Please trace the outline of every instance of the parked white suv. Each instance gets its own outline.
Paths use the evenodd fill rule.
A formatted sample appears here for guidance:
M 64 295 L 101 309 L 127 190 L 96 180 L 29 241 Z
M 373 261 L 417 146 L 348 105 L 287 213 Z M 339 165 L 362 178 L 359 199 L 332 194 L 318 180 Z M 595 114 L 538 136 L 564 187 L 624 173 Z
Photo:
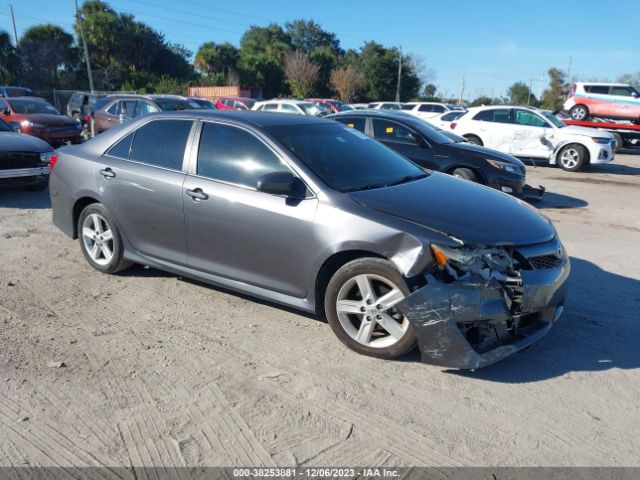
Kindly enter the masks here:
M 316 116 L 325 116 L 328 112 L 327 108 L 313 102 L 290 99 L 275 99 L 255 103 L 251 109 L 255 111 L 261 111 L 285 113 Z
M 614 159 L 613 147 L 614 138 L 611 133 L 597 129 L 566 125 L 558 118 L 550 112 L 528 107 L 500 105 L 470 108 L 467 113 L 451 124 L 450 128 L 456 133 L 465 137 L 471 142 L 521 157 L 548 159 L 550 164 L 559 164 L 564 170 L 577 171 L 587 164 L 608 162 Z
M 448 112 L 459 111 L 464 111 L 464 108 L 456 105 L 436 102 L 409 102 L 402 105 L 402 110 L 423 119 L 429 119 Z

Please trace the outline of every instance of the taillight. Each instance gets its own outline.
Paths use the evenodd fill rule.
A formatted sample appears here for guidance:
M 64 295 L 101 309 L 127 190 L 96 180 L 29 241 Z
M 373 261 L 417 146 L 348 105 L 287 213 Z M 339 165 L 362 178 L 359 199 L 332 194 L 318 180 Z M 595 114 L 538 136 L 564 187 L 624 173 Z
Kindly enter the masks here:
M 450 127 L 452 130 L 456 128 L 457 124 L 456 122 L 452 122 L 450 125 Z
M 56 154 L 55 152 L 50 155 L 50 159 L 49 164 L 50 171 L 53 171 L 58 159 L 57 152 Z

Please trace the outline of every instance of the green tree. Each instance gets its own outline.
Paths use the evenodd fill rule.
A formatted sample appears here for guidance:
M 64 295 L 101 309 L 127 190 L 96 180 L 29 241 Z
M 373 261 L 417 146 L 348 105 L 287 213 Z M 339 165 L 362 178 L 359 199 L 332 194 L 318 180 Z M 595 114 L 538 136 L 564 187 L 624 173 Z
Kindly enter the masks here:
M 542 107 L 554 111 L 562 110 L 564 101 L 569 91 L 569 87 L 564 72 L 554 67 L 554 68 L 549 69 L 548 73 L 550 80 L 549 88 L 544 91 L 542 98 Z
M 437 88 L 434 84 L 430 83 L 426 84 L 423 90 L 423 96 L 426 97 L 430 98 L 434 98 L 436 94 Z
M 59 77 L 61 72 L 71 72 L 77 58 L 73 36 L 57 25 L 47 24 L 30 27 L 21 37 L 19 51 L 25 71 L 24 83 L 40 88 L 56 88 L 60 87 Z
M 6 84 L 7 83 L 13 83 L 18 73 L 19 63 L 18 55 L 9 35 L 6 31 L 0 30 L 0 83 Z
M 227 42 L 220 44 L 213 42 L 206 42 L 200 46 L 195 56 L 194 65 L 202 72 L 209 76 L 221 75 L 225 78 L 231 71 L 236 69 L 239 53 L 237 48 L 231 44 Z
M 640 71 L 633 74 L 624 74 L 618 77 L 617 82 L 629 84 L 633 86 L 637 89 L 640 89 Z
M 486 105 L 492 105 L 494 102 L 492 98 L 485 95 L 481 95 L 472 101 L 471 106 L 473 107 Z
M 323 30 L 319 24 L 311 20 L 298 19 L 285 24 L 285 31 L 290 39 L 291 45 L 295 50 L 299 50 L 308 54 L 311 54 L 313 50 L 319 47 L 328 47 L 337 53 L 342 53 L 339 41 L 336 34 Z
M 287 92 L 282 65 L 286 54 L 292 49 L 290 38 L 279 25 L 273 23 L 265 27 L 251 26 L 244 34 L 241 40 L 239 53 L 238 68 L 243 86 L 262 88 L 265 97 L 272 97 Z
M 367 42 L 362 48 L 358 57 L 357 64 L 363 75 L 363 95 L 366 100 L 394 100 L 396 92 L 398 69 L 399 51 L 394 48 L 386 48 L 382 45 L 375 42 Z M 403 65 L 400 96 L 402 101 L 415 97 L 419 91 L 420 81 L 416 73 L 415 65 L 409 56 L 402 56 Z
M 331 73 L 338 65 L 340 61 L 339 53 L 330 46 L 327 45 L 314 48 L 309 55 L 310 60 L 316 65 L 318 66 L 317 81 L 315 87 L 316 94 L 320 97 L 330 97 L 332 94 L 332 90 L 330 86 Z
M 507 95 L 511 104 L 516 105 L 537 105 L 537 100 L 531 91 L 529 87 L 523 82 L 515 82 L 507 91 Z

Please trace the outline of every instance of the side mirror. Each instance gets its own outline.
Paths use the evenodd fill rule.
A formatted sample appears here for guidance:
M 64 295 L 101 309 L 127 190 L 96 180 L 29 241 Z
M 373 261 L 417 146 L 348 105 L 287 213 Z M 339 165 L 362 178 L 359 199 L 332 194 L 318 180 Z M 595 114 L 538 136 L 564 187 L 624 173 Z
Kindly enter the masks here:
M 22 133 L 21 123 L 13 121 L 12 122 L 8 122 L 8 124 L 14 131 L 18 133 Z
M 275 172 L 266 174 L 260 177 L 257 182 L 257 190 L 261 192 L 277 195 L 281 195 L 293 198 L 304 198 L 306 193 L 306 186 L 299 178 L 294 176 L 291 172 L 286 172 Z

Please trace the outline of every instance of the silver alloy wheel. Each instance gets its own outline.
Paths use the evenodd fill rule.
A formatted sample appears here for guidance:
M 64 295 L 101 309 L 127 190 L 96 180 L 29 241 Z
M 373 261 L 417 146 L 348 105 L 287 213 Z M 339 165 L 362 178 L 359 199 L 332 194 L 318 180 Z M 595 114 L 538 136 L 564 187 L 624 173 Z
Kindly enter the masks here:
M 578 120 L 579 121 L 585 119 L 587 115 L 587 110 L 583 107 L 580 106 L 573 109 L 573 111 L 572 116 L 574 120 Z
M 401 340 L 406 333 L 410 323 L 394 306 L 406 297 L 404 293 L 391 281 L 381 276 L 373 274 L 360 274 L 348 280 L 339 290 L 336 303 L 336 309 L 338 318 L 342 327 L 349 336 L 364 346 L 375 348 L 383 348 L 392 346 Z
M 564 167 L 570 169 L 574 168 L 578 165 L 580 158 L 580 153 L 576 149 L 572 148 L 567 148 L 562 154 L 560 160 Z
M 100 215 L 96 213 L 92 213 L 85 218 L 83 223 L 82 234 L 83 245 L 87 253 L 95 263 L 101 266 L 107 265 L 112 260 L 114 247 L 113 240 L 113 234 L 106 220 Z

